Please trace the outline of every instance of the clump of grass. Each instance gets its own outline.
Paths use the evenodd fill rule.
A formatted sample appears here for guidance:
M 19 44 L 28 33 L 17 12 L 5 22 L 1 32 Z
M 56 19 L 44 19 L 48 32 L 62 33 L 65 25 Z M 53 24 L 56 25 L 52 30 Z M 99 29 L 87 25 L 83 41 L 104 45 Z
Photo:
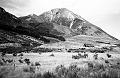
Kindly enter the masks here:
M 57 66 L 55 70 L 55 72 L 57 76 L 57 77 L 61 77 L 62 78 L 66 76 L 64 75 L 66 75 L 68 71 L 67 72 L 67 68 L 66 68 L 62 65 L 58 66 Z
M 29 77 L 32 78 L 42 78 L 42 74 L 40 73 L 39 73 L 35 74 L 36 75 Z
M 91 72 L 92 74 L 92 76 L 91 74 L 92 78 L 120 78 L 120 69 L 119 71 L 115 69 L 109 68 L 110 69 L 102 70 L 101 72 L 101 70 L 94 72 L 95 71 Z
M 32 66 L 28 67 L 23 68 L 23 71 L 26 72 L 35 73 L 36 68 Z
M 0 66 L 4 65 L 4 63 L 1 59 L 0 62 Z
M 42 74 L 40 73 L 37 74 L 32 77 L 29 78 L 59 78 L 52 72 L 46 72 Z
M 43 78 L 56 78 L 56 75 L 51 72 L 47 72 L 43 74 L 42 77 Z
M 4 67 L 0 69 L 0 78 L 5 78 L 9 72 L 9 70 L 5 67 Z

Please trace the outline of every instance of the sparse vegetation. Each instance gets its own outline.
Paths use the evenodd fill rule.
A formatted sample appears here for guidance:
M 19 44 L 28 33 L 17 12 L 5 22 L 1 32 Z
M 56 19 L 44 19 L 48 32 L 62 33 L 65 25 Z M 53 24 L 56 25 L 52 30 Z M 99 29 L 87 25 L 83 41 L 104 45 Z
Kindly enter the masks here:
M 41 68 L 43 64 L 48 64 L 50 63 L 44 63 L 48 61 L 46 61 L 43 63 L 42 62 L 38 60 L 33 62 L 32 59 L 25 57 L 25 59 L 24 57 L 25 56 L 27 55 L 25 54 L 24 53 L 23 59 L 21 59 L 25 62 L 25 60 L 26 59 L 26 62 L 30 62 L 29 66 L 28 64 L 27 66 L 26 63 L 18 63 L 21 65 L 24 65 L 24 67 L 20 68 L 20 70 L 21 72 L 18 71 L 19 67 L 19 65 L 18 67 L 16 63 L 16 68 L 14 69 L 13 66 L 9 67 L 8 65 L 7 67 L 7 63 L 5 66 L 1 65 L 0 72 L 1 72 L 0 75 L 1 78 L 9 78 L 9 77 L 11 73 L 13 77 L 16 74 L 20 75 L 24 78 L 26 78 L 26 76 L 24 77 L 25 74 L 27 74 L 27 78 L 119 78 L 120 72 L 120 63 L 119 59 L 114 60 L 113 58 L 111 59 L 105 59 L 103 58 L 102 62 L 104 63 L 98 62 L 100 61 L 99 56 L 97 60 L 91 61 L 82 61 L 82 62 L 78 60 L 82 60 L 80 59 L 76 60 L 78 62 L 71 62 L 69 67 L 68 65 L 67 68 L 64 63 L 64 65 L 60 65 L 56 67 L 54 67 L 54 70 L 50 71 L 49 70 L 42 72 L 40 71 L 43 71 L 43 68 Z M 37 54 L 37 57 L 35 58 L 43 56 L 47 57 L 43 54 L 46 54 L 48 58 L 48 59 L 53 58 L 53 57 L 49 57 L 50 54 L 53 54 L 51 53 L 44 53 L 40 56 L 39 55 L 39 53 L 35 53 Z M 54 57 L 56 60 L 56 58 L 60 56 L 54 53 L 57 57 Z M 71 57 L 72 55 L 68 58 L 70 58 L 72 59 L 70 60 L 75 60 L 73 59 Z M 16 58 L 21 58 L 18 56 L 14 57 Z M 9 70 L 8 72 L 8 68 L 11 68 L 12 67 L 13 69 L 9 69 Z M 105 53 L 106 58 L 108 58 Z M 84 58 L 82 59 L 87 59 L 88 58 Z M 74 54 L 74 53 L 70 53 L 70 54 Z M 79 54 L 77 53 L 75 53 L 75 54 Z M 17 61 L 19 62 L 19 59 Z M 68 56 L 70 55 L 65 55 Z M 7 57 L 7 53 L 6 56 Z M 5 59 L 7 60 L 9 59 Z M 56 63 L 55 61 L 54 63 Z M 84 65 L 85 63 L 85 67 Z M 94 56 L 94 53 L 93 54 Z M 11 55 L 12 57 L 12 54 Z M 29 56 L 30 58 L 30 55 Z

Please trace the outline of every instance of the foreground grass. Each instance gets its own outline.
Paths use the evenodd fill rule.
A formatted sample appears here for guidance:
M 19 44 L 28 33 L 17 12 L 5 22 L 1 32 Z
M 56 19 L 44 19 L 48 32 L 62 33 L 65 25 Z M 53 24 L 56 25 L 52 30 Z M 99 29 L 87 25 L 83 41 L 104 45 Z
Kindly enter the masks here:
M 120 65 L 108 67 L 107 65 L 107 67 L 103 65 L 99 65 L 97 64 L 96 66 L 92 67 L 89 66 L 88 70 L 87 68 L 86 70 L 81 68 L 77 67 L 77 65 L 72 65 L 68 67 L 62 66 L 64 65 L 57 66 L 54 72 L 49 72 L 49 71 L 42 74 L 40 73 L 35 73 L 35 69 L 31 67 L 27 69 L 25 69 L 24 67 L 23 72 L 24 73 L 29 73 L 27 77 L 23 76 L 19 76 L 16 78 L 22 78 L 20 77 L 25 78 L 120 78 L 120 68 L 117 67 L 120 66 Z M 0 78 L 10 78 L 8 75 L 10 71 L 10 70 L 6 68 L 2 68 L 0 71 Z M 25 74 L 23 74 L 21 74 L 23 75 Z
M 40 73 L 35 73 L 35 69 L 36 71 L 35 67 L 30 66 L 22 69 L 22 72 L 18 72 L 14 75 L 16 75 L 16 77 L 14 76 L 12 77 L 19 78 L 120 78 L 120 64 L 113 65 L 109 66 L 110 65 L 104 65 L 99 63 L 91 62 L 87 62 L 88 66 L 88 69 L 79 68 L 76 64 L 73 64 L 68 67 L 66 67 L 62 65 L 57 66 L 54 71 L 55 72 L 49 72 L 49 71 L 42 74 Z M 16 70 L 12 69 L 6 67 L 4 67 L 0 69 L 0 78 L 12 78 L 9 75 L 10 73 L 15 72 L 15 71 Z M 23 76 L 26 75 L 28 76 Z M 18 77 L 17 75 L 18 73 Z
M 85 70 L 77 67 L 77 65 L 72 65 L 67 68 L 62 65 L 61 66 L 57 66 L 54 72 L 46 72 L 43 74 L 39 73 L 34 75 L 35 76 L 31 76 L 31 78 L 120 78 L 120 69 L 115 66 L 109 67 L 107 67 L 103 65 L 98 65 L 93 68 L 90 67 L 89 69 Z
M 11 66 L 2 66 L 1 64 L 0 71 L 0 78 L 120 78 L 120 59 L 108 59 L 110 60 L 106 59 L 105 60 L 101 59 L 103 60 L 86 61 L 80 62 L 76 62 L 72 63 L 69 67 L 65 67 L 64 65 L 60 65 L 56 67 L 54 71 L 50 72 L 50 71 L 42 73 L 36 71 L 38 70 L 37 68 L 36 66 L 31 64 L 32 65 L 28 65 L 20 68 L 18 67 L 14 68 L 16 69 L 12 68 L 14 66 L 9 67 Z M 85 63 L 85 67 L 86 67 L 85 69 L 83 65 L 83 68 L 79 67 L 79 64 L 82 65 L 82 63 Z M 43 71 L 41 70 L 39 70 L 39 71 Z

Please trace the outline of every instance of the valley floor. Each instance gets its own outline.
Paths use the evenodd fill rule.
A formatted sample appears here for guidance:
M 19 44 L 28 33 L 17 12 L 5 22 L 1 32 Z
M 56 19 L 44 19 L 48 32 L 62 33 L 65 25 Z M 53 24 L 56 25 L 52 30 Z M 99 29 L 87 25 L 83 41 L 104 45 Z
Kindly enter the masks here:
M 45 53 L 40 53 L 42 54 L 36 53 L 23 53 L 22 59 L 30 59 L 30 65 L 28 65 L 24 62 L 25 63 L 20 63 L 18 60 L 22 57 L 20 56 L 14 56 L 11 54 L 6 54 L 6 56 L 2 57 L 0 57 L 0 59 L 4 58 L 5 59 L 13 59 L 14 61 L 15 62 L 5 64 L 0 66 L 0 73 L 3 73 L 3 69 L 6 68 L 9 70 L 11 70 L 7 75 L 8 78 L 12 78 L 14 76 L 18 78 L 21 74 L 24 76 L 20 78 L 25 78 L 32 72 L 30 71 L 34 71 L 34 73 L 42 73 L 42 74 L 49 71 L 50 72 L 54 72 L 57 66 L 62 65 L 67 68 L 72 65 L 78 65 L 76 66 L 82 69 L 89 69 L 88 63 L 92 62 L 94 64 L 103 64 L 104 66 L 111 65 L 115 65 L 120 63 L 120 54 L 116 54 L 112 53 L 110 58 L 107 57 L 106 53 L 98 53 L 98 59 L 95 60 L 93 57 L 94 55 L 94 53 L 88 53 L 87 52 L 88 56 L 87 58 L 73 59 L 72 56 L 74 55 L 78 55 L 78 53 L 74 53 L 60 52 L 49 52 Z M 36 62 L 40 63 L 40 65 L 36 66 L 34 65 L 35 63 Z M 34 70 L 29 71 L 29 67 L 33 67 Z M 25 72 L 27 73 L 22 73 Z M 1 77 L 1 74 L 0 75 Z

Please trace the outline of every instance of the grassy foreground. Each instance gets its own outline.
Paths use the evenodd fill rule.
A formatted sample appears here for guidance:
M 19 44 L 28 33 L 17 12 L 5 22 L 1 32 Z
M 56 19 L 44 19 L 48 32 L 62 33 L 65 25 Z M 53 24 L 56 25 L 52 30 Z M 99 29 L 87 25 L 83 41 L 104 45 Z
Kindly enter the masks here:
M 62 65 L 57 66 L 54 71 L 55 72 L 44 72 L 43 74 L 41 73 L 35 73 L 36 68 L 32 66 L 27 67 L 23 68 L 23 70 L 18 72 L 15 70 L 14 69 L 5 67 L 0 69 L 0 78 L 120 78 L 120 66 L 119 64 L 113 65 L 110 66 L 96 63 L 90 62 L 86 63 L 88 64 L 88 68 L 86 69 L 80 68 L 76 65 L 75 64 L 71 65 L 68 67 L 66 67 Z M 9 76 L 11 74 L 14 76 Z

